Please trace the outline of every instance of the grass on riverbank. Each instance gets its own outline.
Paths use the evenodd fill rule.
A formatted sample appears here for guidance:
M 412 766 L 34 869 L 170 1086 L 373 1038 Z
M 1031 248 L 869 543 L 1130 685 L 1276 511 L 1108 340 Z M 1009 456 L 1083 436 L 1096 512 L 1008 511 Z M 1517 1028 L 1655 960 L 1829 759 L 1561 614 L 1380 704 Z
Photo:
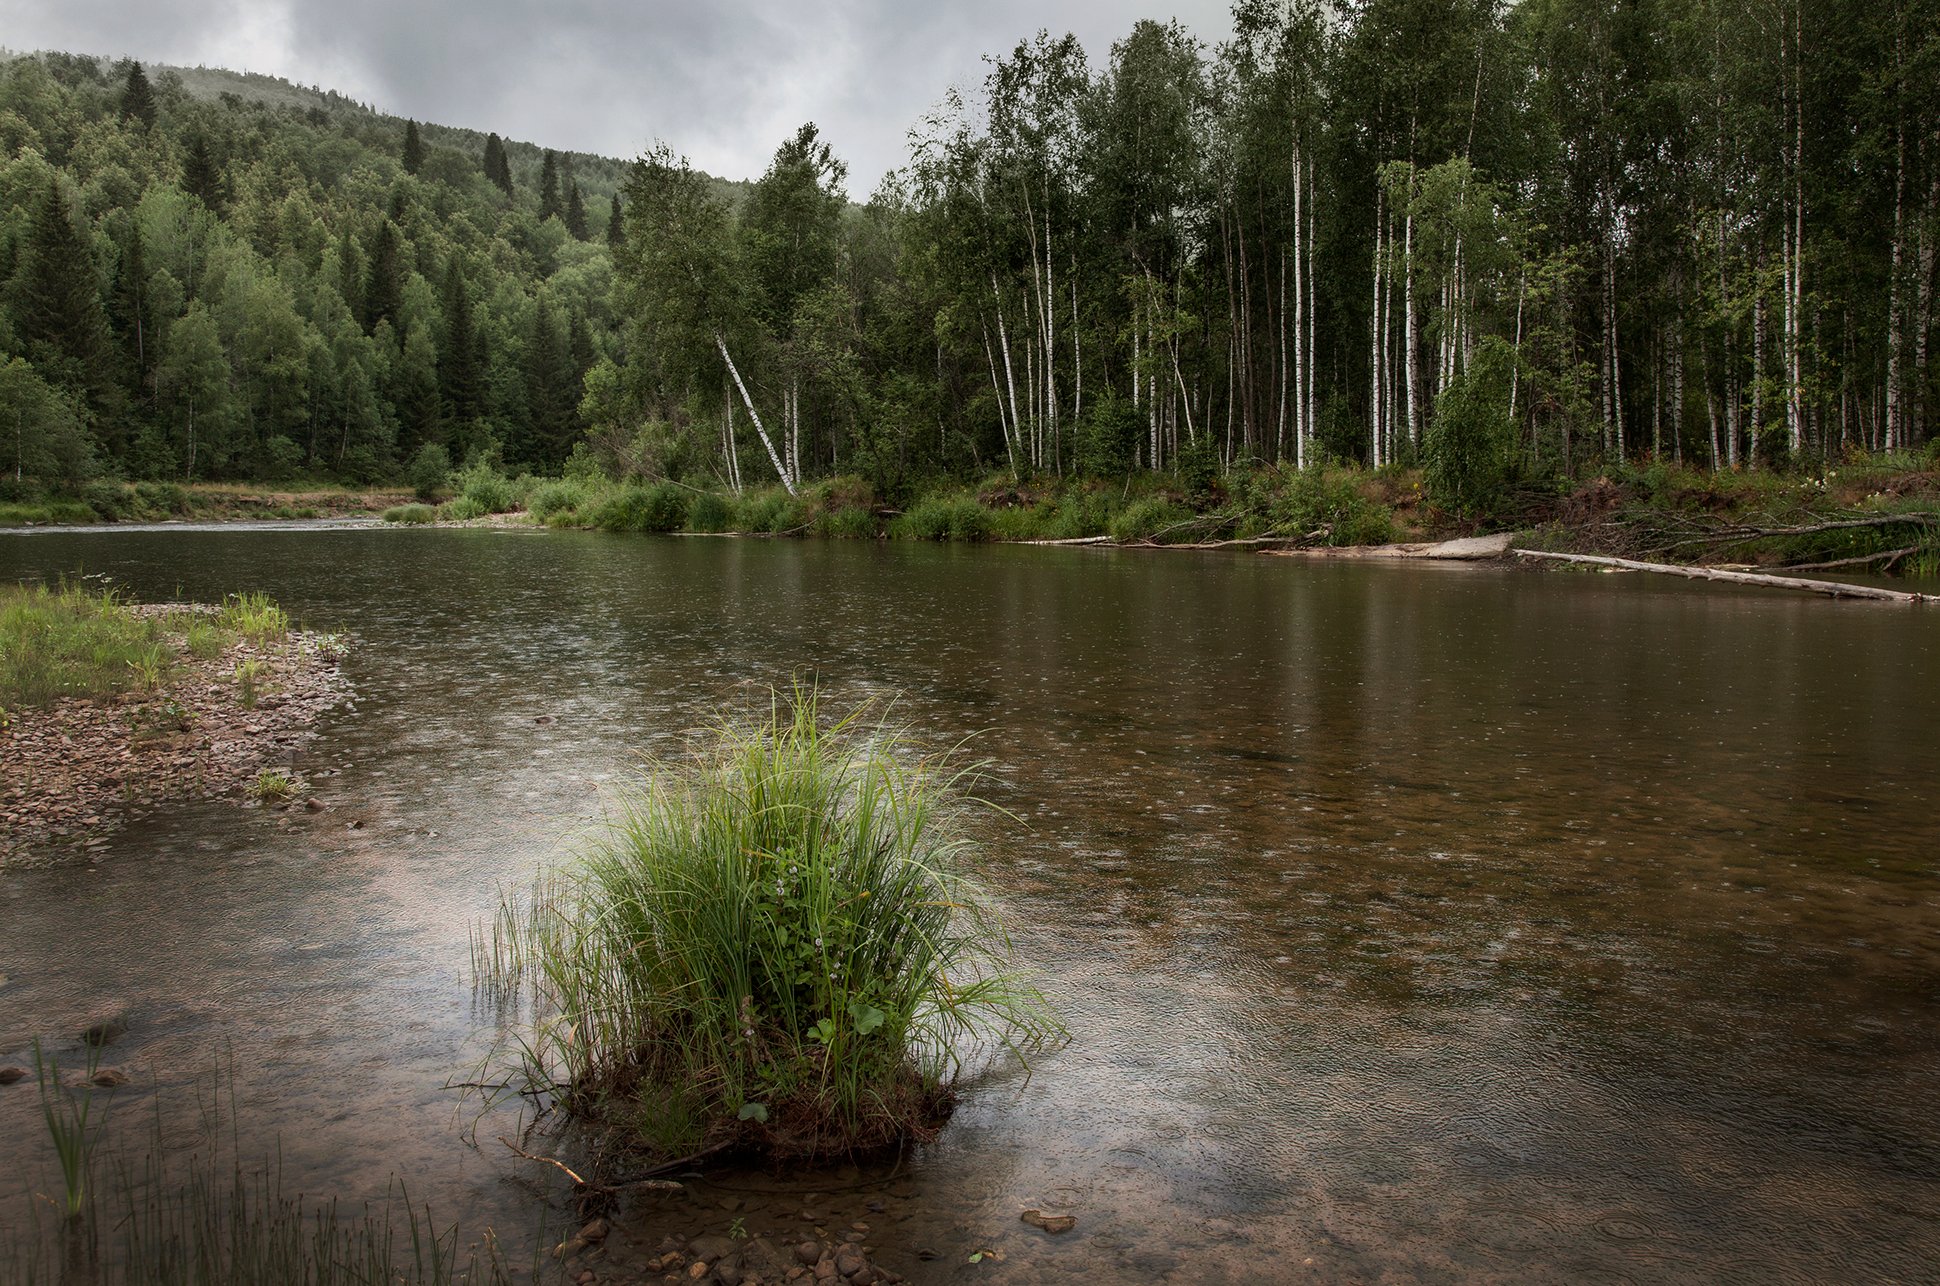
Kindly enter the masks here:
M 43 585 L 0 586 L 0 709 L 46 706 L 65 698 L 101 699 L 130 691 L 155 691 L 164 685 L 183 653 L 203 658 L 217 655 L 238 637 L 260 645 L 281 642 L 291 628 L 288 616 L 263 594 L 233 595 L 219 611 L 140 611 L 122 602 L 112 590 L 97 591 L 65 584 L 51 589 Z
M 126 482 L 103 480 L 85 484 L 73 492 L 49 493 L 29 487 L 23 492 L 10 487 L 0 498 L 0 527 L 170 521 L 289 520 L 376 513 L 410 498 L 409 489 L 371 490 L 332 486 L 224 483 Z
M 724 725 L 688 760 L 655 762 L 577 859 L 545 877 L 529 899 L 503 904 L 489 938 L 474 945 L 474 974 L 486 987 L 528 988 L 535 1001 L 536 1027 L 522 1038 L 518 1059 L 525 1082 L 617 1148 L 668 1156 L 715 1144 L 743 1146 L 777 1157 L 824 1159 L 929 1134 L 940 1121 L 965 1058 L 976 1048 L 1033 1049 L 1063 1032 L 1036 990 L 1007 967 L 1008 942 L 974 885 L 963 875 L 963 772 L 915 754 L 892 727 L 856 715 L 826 720 L 812 691 L 795 690 L 743 726 Z

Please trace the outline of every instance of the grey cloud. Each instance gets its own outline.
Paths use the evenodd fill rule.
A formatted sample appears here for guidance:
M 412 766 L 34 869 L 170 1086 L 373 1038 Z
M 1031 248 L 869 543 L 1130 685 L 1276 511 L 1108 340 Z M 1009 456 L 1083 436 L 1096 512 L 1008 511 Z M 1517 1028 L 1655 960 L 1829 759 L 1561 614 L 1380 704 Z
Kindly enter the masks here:
M 812 6 L 765 0 L 728 0 L 715 4 L 570 0 L 539 7 L 502 0 L 436 5 L 397 0 L 275 0 L 144 3 L 140 0 L 0 0 L 0 22 L 7 44 L 134 56 L 159 61 L 237 65 L 343 91 L 399 114 L 484 129 L 557 147 L 630 157 L 660 137 L 710 171 L 734 178 L 758 175 L 779 142 L 805 120 L 814 120 L 851 167 L 850 194 L 861 198 L 906 155 L 905 132 L 952 87 L 980 83 L 985 55 L 1005 53 L 1040 27 L 1077 32 L 1097 65 L 1143 11 L 1128 4 L 1006 0 L 934 6 L 879 0 L 844 0 Z M 1210 42 L 1228 30 L 1224 0 L 1179 0 L 1176 8 L 1188 27 Z

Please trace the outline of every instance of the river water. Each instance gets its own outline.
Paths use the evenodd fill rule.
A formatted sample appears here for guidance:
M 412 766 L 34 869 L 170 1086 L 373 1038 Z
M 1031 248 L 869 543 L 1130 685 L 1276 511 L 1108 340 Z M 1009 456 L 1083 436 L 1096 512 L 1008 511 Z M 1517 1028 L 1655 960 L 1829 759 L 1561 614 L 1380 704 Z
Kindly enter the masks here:
M 327 717 L 301 765 L 331 808 L 313 817 L 198 804 L 132 826 L 93 861 L 0 877 L 0 1063 L 123 1006 L 134 1023 L 111 1057 L 136 1074 L 118 1114 L 190 1098 L 223 1066 L 245 1151 L 279 1148 L 287 1187 L 360 1199 L 403 1177 L 413 1197 L 518 1244 L 545 1184 L 499 1146 L 447 1084 L 475 1074 L 495 1031 L 465 979 L 469 929 L 598 811 L 601 789 L 759 685 L 812 675 L 837 703 L 880 694 L 939 749 L 971 733 L 1000 806 L 977 866 L 1073 1033 L 1069 1047 L 977 1082 L 941 1140 L 897 1168 L 830 1179 L 716 1176 L 701 1205 L 629 1217 L 691 1220 L 716 1195 L 755 1231 L 777 1231 L 804 1206 L 876 1194 L 879 1259 L 919 1280 L 1931 1280 L 1940 1274 L 1940 932 L 1940 617 L 1914 610 L 1641 579 L 1476 566 L 1328 564 L 1255 556 L 348 528 L 310 531 L 192 530 L 0 535 L 0 576 L 102 573 L 140 599 L 266 590 L 311 626 L 350 632 L 355 703 Z M 46 1172 L 32 1083 L 0 1090 L 0 1174 Z M 1076 1213 L 1076 1231 L 1054 1239 L 1017 1221 L 1026 1207 Z M 194 1143 L 189 1116 L 165 1105 L 166 1129 Z

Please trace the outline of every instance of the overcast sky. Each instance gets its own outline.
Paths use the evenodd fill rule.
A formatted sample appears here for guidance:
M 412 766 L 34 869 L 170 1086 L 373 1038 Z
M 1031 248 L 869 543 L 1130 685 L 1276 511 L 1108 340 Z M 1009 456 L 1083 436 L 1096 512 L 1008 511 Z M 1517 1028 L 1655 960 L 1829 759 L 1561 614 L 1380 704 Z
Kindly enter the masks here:
M 345 93 L 399 115 L 487 130 L 551 146 L 631 158 L 660 136 L 703 169 L 730 178 L 756 177 L 783 138 L 805 120 L 814 120 L 851 167 L 850 195 L 865 198 L 883 172 L 904 160 L 906 131 L 954 85 L 970 87 L 981 81 L 983 55 L 1006 52 L 1039 27 L 1078 33 L 1097 66 L 1138 17 L 1176 17 L 1208 43 L 1229 34 L 1228 0 L 1156 0 L 1164 9 L 1125 0 L 951 0 L 942 4 L 847 0 L 817 5 L 768 0 L 677 3 L 666 0 L 559 0 L 542 6 L 508 0 L 432 3 L 421 0 L 0 0 L 0 42 L 16 50 L 52 49 L 263 72 Z

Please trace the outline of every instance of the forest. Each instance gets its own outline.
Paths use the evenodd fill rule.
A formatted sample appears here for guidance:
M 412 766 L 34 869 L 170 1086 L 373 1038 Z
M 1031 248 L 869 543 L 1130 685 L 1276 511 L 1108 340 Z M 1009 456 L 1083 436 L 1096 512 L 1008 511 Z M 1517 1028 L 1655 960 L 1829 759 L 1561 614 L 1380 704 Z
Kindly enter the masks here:
M 13 428 L 13 486 L 125 479 L 396 479 L 422 457 L 555 474 L 575 456 L 608 474 L 733 490 L 855 474 L 892 499 L 949 479 L 1211 474 L 1329 462 L 1415 466 L 1447 508 L 1484 508 L 1508 486 L 1654 459 L 1717 469 L 1800 469 L 1856 453 L 1917 453 L 1932 440 L 1940 389 L 1931 364 L 1940 179 L 1940 0 L 1523 0 L 1238 0 L 1231 39 L 1209 46 L 1174 23 L 1138 22 L 1096 67 L 1075 38 L 1042 32 L 991 58 L 976 93 L 950 92 L 912 132 L 908 161 L 863 202 L 849 193 L 839 144 L 805 123 L 750 184 L 696 173 L 666 140 L 627 165 L 384 116 L 331 94 L 65 55 L 17 56 L 1 67 L 0 428 Z

